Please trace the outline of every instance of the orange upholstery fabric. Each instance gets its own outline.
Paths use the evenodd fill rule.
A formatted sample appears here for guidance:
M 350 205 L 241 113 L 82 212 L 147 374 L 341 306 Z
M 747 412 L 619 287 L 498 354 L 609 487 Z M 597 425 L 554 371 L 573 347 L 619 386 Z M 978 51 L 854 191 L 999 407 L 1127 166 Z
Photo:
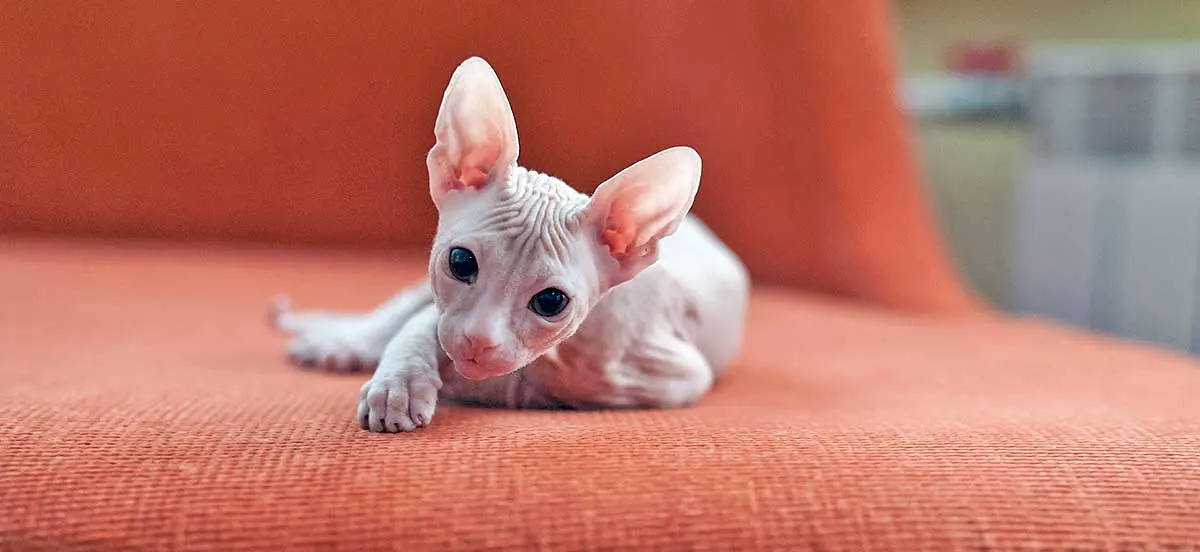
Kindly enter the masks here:
M 889 20 L 885 0 L 697 2 L 494 0 L 349 4 L 341 2 L 126 2 L 102 6 L 87 0 L 12 0 L 0 25 L 0 95 L 0 231 L 423 246 L 431 235 L 433 216 L 424 165 L 438 102 L 454 66 L 470 55 L 483 55 L 497 68 L 513 103 L 521 135 L 521 162 L 559 176 L 585 191 L 634 161 L 670 145 L 692 144 L 704 157 L 704 179 L 695 210 L 743 256 L 759 282 L 796 285 L 912 310 L 967 314 L 978 307 L 960 286 L 941 251 L 917 184 L 901 112 L 894 99 Z
M 482 0 L 468 3 L 166 2 L 97 3 L 80 0 L 13 0 L 0 20 L 0 104 L 0 309 L 0 550 L 217 550 L 294 548 L 431 550 L 862 549 L 1155 549 L 1200 545 L 1200 367 L 1185 358 L 1036 323 L 988 316 L 916 316 L 900 312 L 963 315 L 984 312 L 954 276 L 925 209 L 896 96 L 885 0 L 697 2 Z M 433 225 L 423 163 L 438 99 L 454 65 L 474 53 L 489 58 L 505 82 L 521 128 L 523 162 L 588 190 L 616 170 L 666 145 L 692 144 L 706 160 L 697 211 L 743 256 L 758 282 L 789 286 L 755 293 L 743 357 L 696 408 L 659 412 L 520 412 L 443 407 L 431 427 L 411 435 L 376 435 L 358 430 L 352 416 L 361 379 L 300 371 L 284 364 L 282 341 L 266 330 L 266 303 L 277 291 L 291 291 L 301 306 L 367 308 L 424 271 L 420 255 L 395 257 L 357 252 L 299 253 L 277 244 L 424 247 Z M 16 232 L 275 243 L 253 246 L 15 239 Z
M 0 248 L 0 550 L 229 550 L 298 548 L 428 550 L 646 550 L 1187 549 L 1200 543 L 1200 366 L 1181 357 L 1024 321 L 911 317 L 782 291 L 760 290 L 753 303 L 745 354 L 713 393 L 695 408 L 665 412 L 575 413 L 444 408 L 431 427 L 409 435 L 376 435 L 355 428 L 354 402 L 361 379 L 300 371 L 284 364 L 281 340 L 270 335 L 265 323 L 266 298 L 280 289 L 294 291 L 300 305 L 364 307 L 420 272 L 420 262 L 340 254 L 314 255 L 246 249 L 62 244 L 20 241 Z

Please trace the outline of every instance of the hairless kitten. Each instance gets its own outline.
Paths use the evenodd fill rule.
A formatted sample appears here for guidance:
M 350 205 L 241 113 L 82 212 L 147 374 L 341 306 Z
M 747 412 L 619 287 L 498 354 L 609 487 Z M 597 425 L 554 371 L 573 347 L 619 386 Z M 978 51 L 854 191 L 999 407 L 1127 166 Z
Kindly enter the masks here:
M 518 137 L 513 113 L 495 72 L 482 58 L 463 61 L 449 81 L 435 124 L 436 142 L 427 157 L 431 197 L 440 213 L 426 280 L 406 289 L 371 312 L 354 315 L 291 311 L 285 298 L 275 307 L 275 326 L 293 336 L 289 349 L 294 362 L 345 371 L 376 367 L 359 394 L 357 416 L 363 428 L 378 432 L 410 431 L 430 423 L 439 399 L 471 404 L 517 408 L 666 408 L 687 406 L 701 398 L 739 350 L 749 290 L 748 274 L 737 257 L 688 211 L 698 190 L 702 160 L 691 147 L 673 147 L 636 163 L 602 183 L 591 197 L 577 192 L 559 179 L 518 166 Z

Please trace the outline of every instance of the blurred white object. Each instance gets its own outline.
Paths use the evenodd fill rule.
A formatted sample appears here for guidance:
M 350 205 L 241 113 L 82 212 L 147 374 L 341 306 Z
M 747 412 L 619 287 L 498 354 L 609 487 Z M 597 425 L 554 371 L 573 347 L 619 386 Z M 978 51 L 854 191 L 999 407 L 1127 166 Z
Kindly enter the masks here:
M 1184 350 L 1200 351 L 1200 66 L 1200 43 L 1159 45 L 1040 45 L 1027 49 L 1034 150 L 1017 183 L 1015 209 L 1014 307 L 1018 310 Z
M 1016 118 L 1023 113 L 1026 102 L 1026 82 L 1022 79 L 1004 76 L 962 75 L 913 76 L 904 80 L 903 97 L 906 109 L 917 117 L 925 119 L 993 118 Z

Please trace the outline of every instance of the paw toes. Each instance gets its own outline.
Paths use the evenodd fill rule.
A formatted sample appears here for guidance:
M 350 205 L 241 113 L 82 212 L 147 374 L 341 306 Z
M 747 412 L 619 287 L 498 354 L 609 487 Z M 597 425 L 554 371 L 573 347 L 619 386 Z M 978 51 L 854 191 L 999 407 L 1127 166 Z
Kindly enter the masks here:
M 412 383 L 409 400 L 410 404 L 409 411 L 411 418 L 416 426 L 420 427 L 428 424 L 432 417 L 436 408 L 440 381 L 420 379 Z
M 395 420 L 392 422 L 401 432 L 409 432 L 415 430 L 418 426 L 414 423 L 406 412 L 402 413 L 398 413 Z
M 436 395 L 432 400 L 424 398 L 417 400 L 412 400 L 409 409 L 408 414 L 416 427 L 421 427 L 427 425 L 432 418 L 436 407 Z
M 364 360 L 361 353 L 355 348 L 339 342 L 331 342 L 327 340 L 317 339 L 308 334 L 302 334 L 293 338 L 288 345 L 288 356 L 291 363 L 305 367 L 315 367 L 329 372 L 346 373 L 363 371 L 374 366 L 374 362 Z
M 387 387 L 379 386 L 374 386 L 367 393 L 366 401 L 368 412 L 369 427 L 373 431 L 380 432 L 385 431 L 386 406 L 388 395 Z
M 328 371 L 342 373 L 350 373 L 362 371 L 365 365 L 358 355 L 350 353 L 331 356 L 325 360 L 325 369 Z
M 387 418 L 389 422 L 395 424 L 403 431 L 410 431 L 416 428 L 409 414 L 409 397 L 407 392 L 403 387 L 399 387 L 390 392 L 387 402 Z
M 316 360 L 312 358 L 302 357 L 291 355 L 289 360 L 296 365 L 305 368 L 315 368 L 317 364 Z
M 424 411 L 419 410 L 412 413 L 411 417 L 414 423 L 418 427 L 422 427 L 428 424 L 430 420 L 430 416 Z
M 358 406 L 357 417 L 361 429 L 370 429 L 370 412 L 365 397 L 361 397 Z
M 359 398 L 358 418 L 362 428 L 377 432 L 408 432 L 427 425 L 433 416 L 437 400 L 437 378 L 413 378 L 411 374 L 393 374 L 374 377 L 361 388 Z
M 385 411 L 389 394 L 386 387 L 378 385 L 373 385 L 367 394 L 366 401 L 373 414 L 381 414 Z
M 318 359 L 317 350 L 311 342 L 302 337 L 298 337 L 291 340 L 288 345 L 288 351 L 289 357 L 293 362 L 297 364 L 310 366 L 315 364 Z

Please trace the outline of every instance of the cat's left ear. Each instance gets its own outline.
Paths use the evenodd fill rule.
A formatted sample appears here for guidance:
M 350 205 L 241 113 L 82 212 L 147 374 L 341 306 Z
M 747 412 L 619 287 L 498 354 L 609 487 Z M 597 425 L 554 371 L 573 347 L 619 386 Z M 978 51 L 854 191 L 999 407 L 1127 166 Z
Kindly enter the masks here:
M 505 181 L 510 167 L 515 165 L 519 151 L 515 120 L 508 100 L 496 74 L 490 65 L 480 57 L 472 57 L 464 62 L 456 69 L 444 94 L 435 125 L 436 142 L 426 158 L 430 179 L 430 193 L 435 204 L 440 208 L 445 197 L 452 192 L 468 190 L 479 190 Z
M 585 228 L 592 233 L 601 252 L 616 263 L 604 262 L 613 271 L 609 275 L 609 284 L 613 285 L 628 280 L 657 259 L 657 246 L 659 240 L 673 233 L 683 221 L 691 207 L 698 189 L 701 173 L 701 158 L 694 149 L 682 146 L 667 149 L 630 166 L 601 184 L 593 195 L 584 213 Z

